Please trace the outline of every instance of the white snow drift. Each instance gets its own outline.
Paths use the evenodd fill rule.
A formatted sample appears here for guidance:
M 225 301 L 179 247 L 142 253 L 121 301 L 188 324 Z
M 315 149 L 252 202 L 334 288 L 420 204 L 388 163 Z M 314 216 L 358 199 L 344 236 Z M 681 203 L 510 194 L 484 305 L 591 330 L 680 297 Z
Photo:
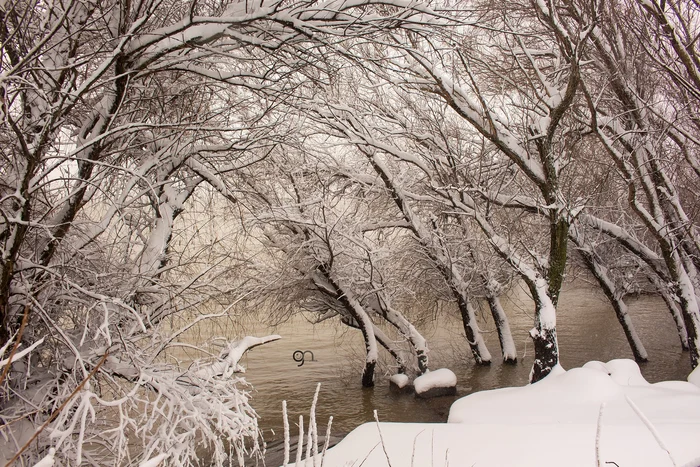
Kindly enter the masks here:
M 607 363 L 591 362 L 580 368 L 555 372 L 539 382 L 528 386 L 479 392 L 460 399 L 453 404 L 447 424 L 407 423 L 367 423 L 354 430 L 340 443 L 325 454 L 324 466 L 362 465 L 366 467 L 403 466 L 553 466 L 603 466 L 608 465 L 653 467 L 678 466 L 700 466 L 700 387 L 689 382 L 673 381 L 650 384 L 642 377 L 638 366 L 632 360 L 614 360 Z M 698 374 L 696 370 L 688 379 L 697 384 Z

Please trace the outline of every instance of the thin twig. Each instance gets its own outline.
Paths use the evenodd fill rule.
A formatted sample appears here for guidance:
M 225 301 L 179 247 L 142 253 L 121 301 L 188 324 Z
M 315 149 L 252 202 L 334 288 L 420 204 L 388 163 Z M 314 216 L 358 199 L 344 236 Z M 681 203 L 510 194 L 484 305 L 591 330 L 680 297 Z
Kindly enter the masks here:
M 374 446 L 367 454 L 358 467 L 362 467 L 363 466 L 365 462 L 376 448 L 382 443 L 379 442 L 374 445 Z
M 297 446 L 297 451 L 296 456 L 295 467 L 300 467 L 303 448 L 304 426 L 303 419 L 303 415 L 299 415 L 299 434 Z
M 411 467 L 414 467 L 415 454 L 418 436 L 423 433 L 426 430 L 424 429 L 415 435 L 413 442 L 411 460 Z
M 326 437 L 321 455 L 320 467 L 323 467 L 323 465 L 325 458 L 326 452 L 328 449 L 330 440 L 332 423 L 333 419 L 333 416 L 330 416 L 329 419 L 326 432 Z
M 388 466 L 391 467 L 391 464 L 384 440 L 382 434 L 379 423 L 377 410 L 373 410 L 374 415 L 374 419 L 375 419 L 379 434 L 380 440 L 385 456 L 386 457 Z
M 287 467 L 289 462 L 290 454 L 290 430 L 288 418 L 287 405 L 286 400 L 283 400 L 282 404 L 283 412 L 284 434 L 284 454 L 283 467 Z
M 97 371 L 105 361 L 108 355 L 108 352 L 105 353 L 95 367 L 91 371 L 79 384 L 68 397 L 51 415 L 48 419 L 21 448 L 7 463 L 4 467 L 10 467 L 22 454 L 40 434 L 59 414 L 72 399 L 84 386 L 87 382 Z
M 313 467 L 317 467 L 318 445 L 318 428 L 316 418 L 316 409 L 321 383 L 318 383 L 316 389 L 313 400 L 310 412 L 310 423 L 313 427 L 313 435 L 312 433 L 313 442 L 312 451 L 311 451 L 313 459 Z
M 600 441 L 602 428 L 602 424 L 603 412 L 606 405 L 604 401 L 600 406 L 599 411 L 597 422 L 596 437 L 595 441 L 595 445 L 596 467 L 602 467 L 603 465 L 601 461 L 600 452 Z
M 306 452 L 306 456 L 304 462 L 304 467 L 309 467 L 309 462 L 311 455 L 311 448 L 313 440 L 313 432 L 314 426 L 313 421 L 310 417 L 308 424 L 307 432 L 308 431 L 307 439 Z
M 0 377 L 0 384 L 1 386 L 6 377 L 10 370 L 12 364 L 12 360 L 21 342 L 22 335 L 27 322 L 28 315 L 29 309 L 29 305 L 25 305 L 23 317 L 19 330 L 17 334 L 15 343 L 9 355 L 7 364 L 6 364 Z
M 633 410 L 647 428 L 650 431 L 660 448 L 664 450 L 668 455 L 674 467 L 678 465 L 675 459 L 666 445 L 662 439 L 660 434 L 653 425 L 651 421 L 646 417 L 638 406 L 632 401 L 628 395 L 625 395 L 625 398 L 628 404 Z

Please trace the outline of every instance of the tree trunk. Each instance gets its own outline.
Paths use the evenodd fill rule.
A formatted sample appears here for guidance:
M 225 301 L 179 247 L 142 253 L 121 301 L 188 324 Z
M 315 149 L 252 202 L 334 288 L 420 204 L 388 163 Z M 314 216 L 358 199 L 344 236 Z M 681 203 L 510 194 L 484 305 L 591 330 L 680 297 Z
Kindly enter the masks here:
M 541 380 L 551 372 L 553 368 L 559 364 L 559 358 L 557 337 L 556 330 L 556 310 L 547 292 L 548 283 L 542 278 L 538 278 L 533 282 L 528 283 L 534 301 L 536 306 L 535 313 L 535 326 L 530 332 L 534 345 L 535 359 L 530 375 L 530 382 L 534 383 Z
M 500 300 L 497 295 L 487 294 L 487 300 L 498 334 L 504 363 L 513 364 L 517 364 L 517 354 L 512 335 L 506 315 L 500 303 Z
M 363 335 L 365 345 L 366 353 L 365 367 L 362 375 L 362 387 L 374 387 L 374 371 L 378 356 L 377 341 L 374 331 L 374 325 L 371 319 L 353 293 L 349 290 L 345 289 L 333 280 L 328 266 L 324 264 L 319 266 L 317 270 L 320 277 L 316 277 L 322 281 L 316 284 L 319 289 L 330 295 L 340 303 L 348 313 L 358 324 Z
M 490 365 L 491 361 L 491 356 L 489 351 L 477 326 L 475 312 L 473 307 L 467 298 L 459 291 L 453 290 L 457 300 L 458 306 L 462 319 L 465 335 L 475 360 L 478 365 Z
M 671 280 L 673 293 L 679 299 L 679 306 L 687 334 L 690 360 L 692 368 L 696 368 L 700 360 L 700 309 L 696 293 L 697 289 L 681 256 L 682 250 L 675 244 L 666 227 L 655 234 L 667 266 Z M 637 212 L 642 210 L 635 205 Z M 690 261 L 688 265 L 692 268 Z
M 608 296 L 609 299 L 615 311 L 617 318 L 621 325 L 629 345 L 633 353 L 635 361 L 640 362 L 644 362 L 648 361 L 648 354 L 631 321 L 626 304 L 622 299 L 615 296 Z
M 691 365 L 693 369 L 697 367 L 700 360 L 700 311 L 694 287 L 683 266 L 680 261 L 675 264 L 678 268 L 677 282 L 675 283 L 676 293 L 680 300 L 680 307 L 687 333 Z
M 535 319 L 535 327 L 530 333 L 534 343 L 535 359 L 530 377 L 531 384 L 546 377 L 559 362 L 558 344 L 556 330 L 556 308 L 564 278 L 565 268 L 567 263 L 568 233 L 570 226 L 567 220 L 561 217 L 561 213 L 551 213 L 550 230 L 549 268 L 547 272 L 547 278 L 537 277 L 534 281 L 530 280 L 528 284 L 531 290 L 536 304 Z M 545 193 L 556 193 L 556 179 L 552 177 Z M 557 202 L 556 196 L 552 196 L 549 205 Z M 550 153 L 546 152 L 548 158 Z
M 369 388 L 374 387 L 374 372 L 376 364 L 376 361 L 366 361 L 365 367 L 362 374 L 362 387 Z
M 425 339 L 402 313 L 394 309 L 389 303 L 387 298 L 378 294 L 375 294 L 370 297 L 371 301 L 367 308 L 374 310 L 377 314 L 382 316 L 386 321 L 396 328 L 401 335 L 409 342 L 414 350 L 416 357 L 418 369 L 418 375 L 422 375 L 428 371 L 428 354 L 429 350 Z
M 377 341 L 395 360 L 398 366 L 398 373 L 403 374 L 407 373 L 406 365 L 403 359 L 400 355 L 400 350 L 395 347 L 390 339 L 375 325 L 373 325 L 373 331 Z M 361 330 L 361 328 L 353 318 L 348 316 L 343 316 L 341 321 L 348 326 L 355 329 Z
M 550 242 L 548 280 L 548 294 L 554 306 L 557 307 L 559 296 L 563 282 L 567 261 L 568 239 L 568 234 L 570 226 L 567 220 L 563 219 L 557 214 L 552 214 L 553 219 L 550 224 Z
M 606 269 L 600 262 L 596 256 L 595 252 L 589 247 L 584 245 L 583 240 L 575 229 L 571 229 L 571 238 L 574 244 L 578 247 L 578 251 L 587 267 L 596 279 L 614 309 L 617 318 L 623 329 L 623 330 L 636 362 L 644 362 L 648 361 L 648 354 L 636 331 L 629 315 L 627 306 L 618 291 L 616 286 L 608 274 Z
M 536 327 L 530 333 L 534 343 L 535 359 L 529 378 L 531 383 L 537 382 L 546 377 L 559 362 L 556 332 L 556 330 L 551 328 L 544 328 L 538 331 Z
M 687 329 L 686 330 L 682 315 L 677 304 L 673 299 L 666 286 L 663 284 L 655 277 L 650 277 L 649 280 L 654 284 L 661 295 L 674 321 L 681 345 L 682 351 L 687 351 L 689 350 Z

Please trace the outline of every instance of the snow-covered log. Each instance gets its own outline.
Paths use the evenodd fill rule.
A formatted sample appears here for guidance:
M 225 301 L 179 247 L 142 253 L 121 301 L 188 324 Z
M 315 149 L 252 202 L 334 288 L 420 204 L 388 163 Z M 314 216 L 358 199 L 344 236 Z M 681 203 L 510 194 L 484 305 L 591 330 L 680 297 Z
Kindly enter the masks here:
M 392 390 L 396 390 L 400 392 L 403 392 L 411 388 L 409 384 L 409 377 L 405 374 L 398 373 L 400 374 L 395 374 L 390 377 L 390 387 Z

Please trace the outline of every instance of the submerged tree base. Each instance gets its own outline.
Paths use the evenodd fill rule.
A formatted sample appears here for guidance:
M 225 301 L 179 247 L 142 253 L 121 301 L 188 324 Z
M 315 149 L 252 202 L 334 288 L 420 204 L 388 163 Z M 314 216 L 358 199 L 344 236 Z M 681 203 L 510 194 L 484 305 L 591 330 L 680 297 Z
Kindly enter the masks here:
M 374 387 L 374 373 L 376 362 L 367 362 L 364 370 L 362 376 L 362 387 L 366 388 L 370 388 Z
M 530 382 L 533 383 L 540 381 L 549 374 L 559 364 L 559 359 L 556 332 L 554 329 L 543 329 L 539 331 L 533 328 L 530 333 L 534 343 L 535 355 L 535 359 L 530 377 Z

